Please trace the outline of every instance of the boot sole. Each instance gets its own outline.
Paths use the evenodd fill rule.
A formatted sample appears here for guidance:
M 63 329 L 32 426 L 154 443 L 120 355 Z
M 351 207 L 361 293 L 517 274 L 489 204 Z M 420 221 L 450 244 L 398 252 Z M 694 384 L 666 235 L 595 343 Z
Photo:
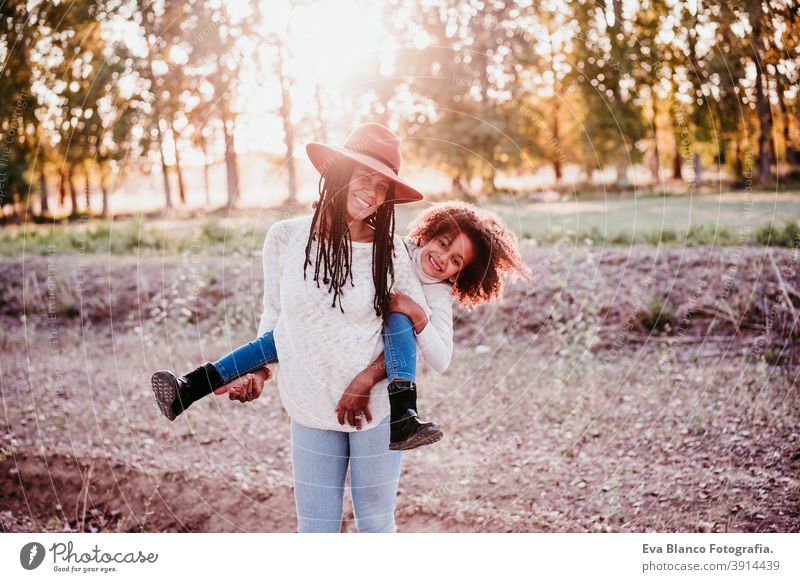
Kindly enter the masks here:
M 432 426 L 421 430 L 407 439 L 396 443 L 390 443 L 390 450 L 409 450 L 435 443 L 442 439 L 444 435 L 440 427 L 436 426 Z
M 151 384 L 159 408 L 162 414 L 170 421 L 174 421 L 177 416 L 172 410 L 172 406 L 178 397 L 178 387 L 177 380 L 174 375 L 167 371 L 158 371 L 151 378 Z

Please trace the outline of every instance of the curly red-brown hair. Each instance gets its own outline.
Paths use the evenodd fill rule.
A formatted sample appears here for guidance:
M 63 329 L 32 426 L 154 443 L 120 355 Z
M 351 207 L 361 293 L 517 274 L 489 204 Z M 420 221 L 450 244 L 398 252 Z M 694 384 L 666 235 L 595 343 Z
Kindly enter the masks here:
M 495 213 L 464 202 L 452 201 L 433 205 L 421 213 L 410 225 L 409 237 L 421 248 L 434 238 L 443 234 L 455 235 L 462 233 L 468 237 L 474 247 L 475 258 L 461 270 L 454 283 L 452 293 L 462 307 L 473 307 L 498 300 L 502 297 L 504 279 L 515 280 L 521 278 L 530 279 L 532 275 L 530 270 L 523 262 L 519 254 L 517 237 Z

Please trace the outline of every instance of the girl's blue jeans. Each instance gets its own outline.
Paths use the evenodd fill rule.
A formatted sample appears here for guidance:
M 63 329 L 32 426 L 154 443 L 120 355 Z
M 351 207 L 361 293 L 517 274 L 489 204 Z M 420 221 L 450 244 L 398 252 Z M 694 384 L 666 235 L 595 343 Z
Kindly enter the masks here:
M 413 325 L 409 317 L 401 313 L 390 313 L 383 331 L 385 364 L 389 381 L 401 380 L 416 381 L 416 344 Z M 225 384 L 265 365 L 278 362 L 278 356 L 272 331 L 268 331 L 258 338 L 238 348 L 212 364 L 220 374 Z
M 392 533 L 396 531 L 394 516 L 397 490 L 402 462 L 402 452 L 389 450 L 390 432 L 390 419 L 388 415 L 382 422 L 370 429 L 353 432 L 330 431 L 305 427 L 292 420 L 291 425 L 292 458 L 296 507 L 299 532 L 333 533 L 341 531 L 345 479 L 349 465 L 351 484 L 351 490 L 357 530 L 362 533 Z

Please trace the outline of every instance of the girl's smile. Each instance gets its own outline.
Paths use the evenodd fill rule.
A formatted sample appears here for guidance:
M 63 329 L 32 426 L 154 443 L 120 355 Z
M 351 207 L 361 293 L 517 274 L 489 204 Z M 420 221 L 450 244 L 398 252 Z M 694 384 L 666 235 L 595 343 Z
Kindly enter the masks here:
M 463 232 L 455 235 L 448 233 L 441 234 L 435 237 L 421 248 L 421 265 L 425 274 L 440 281 L 449 280 L 453 282 L 462 269 L 474 259 L 475 254 L 472 242 Z

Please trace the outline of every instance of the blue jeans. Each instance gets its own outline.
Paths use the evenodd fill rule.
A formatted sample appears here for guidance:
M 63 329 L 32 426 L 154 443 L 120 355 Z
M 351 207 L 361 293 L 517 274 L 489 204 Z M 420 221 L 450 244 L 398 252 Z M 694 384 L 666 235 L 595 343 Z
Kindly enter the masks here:
M 384 345 L 384 357 L 388 379 L 391 382 L 399 379 L 414 382 L 416 377 L 416 343 L 413 325 L 409 317 L 404 314 L 394 312 L 389 314 L 388 319 L 383 331 Z
M 389 382 L 397 379 L 415 381 L 416 373 L 416 342 L 412 322 L 406 315 L 399 313 L 390 313 L 383 331 L 385 363 Z M 225 384 L 265 365 L 278 362 L 278 356 L 272 331 L 268 331 L 258 338 L 238 348 L 212 364 L 220 374 Z
M 268 331 L 258 338 L 238 348 L 212 364 L 220 374 L 223 380 L 223 384 L 227 384 L 233 380 L 265 365 L 277 362 L 278 357 L 272 330 Z
M 345 479 L 349 464 L 351 479 L 351 489 L 357 529 L 359 533 L 396 533 L 394 516 L 396 495 L 402 462 L 402 452 L 389 450 L 390 428 L 388 415 L 381 423 L 370 429 L 356 432 L 343 432 L 310 428 L 291 422 L 292 459 L 298 527 L 300 533 L 333 533 L 341 531 Z

